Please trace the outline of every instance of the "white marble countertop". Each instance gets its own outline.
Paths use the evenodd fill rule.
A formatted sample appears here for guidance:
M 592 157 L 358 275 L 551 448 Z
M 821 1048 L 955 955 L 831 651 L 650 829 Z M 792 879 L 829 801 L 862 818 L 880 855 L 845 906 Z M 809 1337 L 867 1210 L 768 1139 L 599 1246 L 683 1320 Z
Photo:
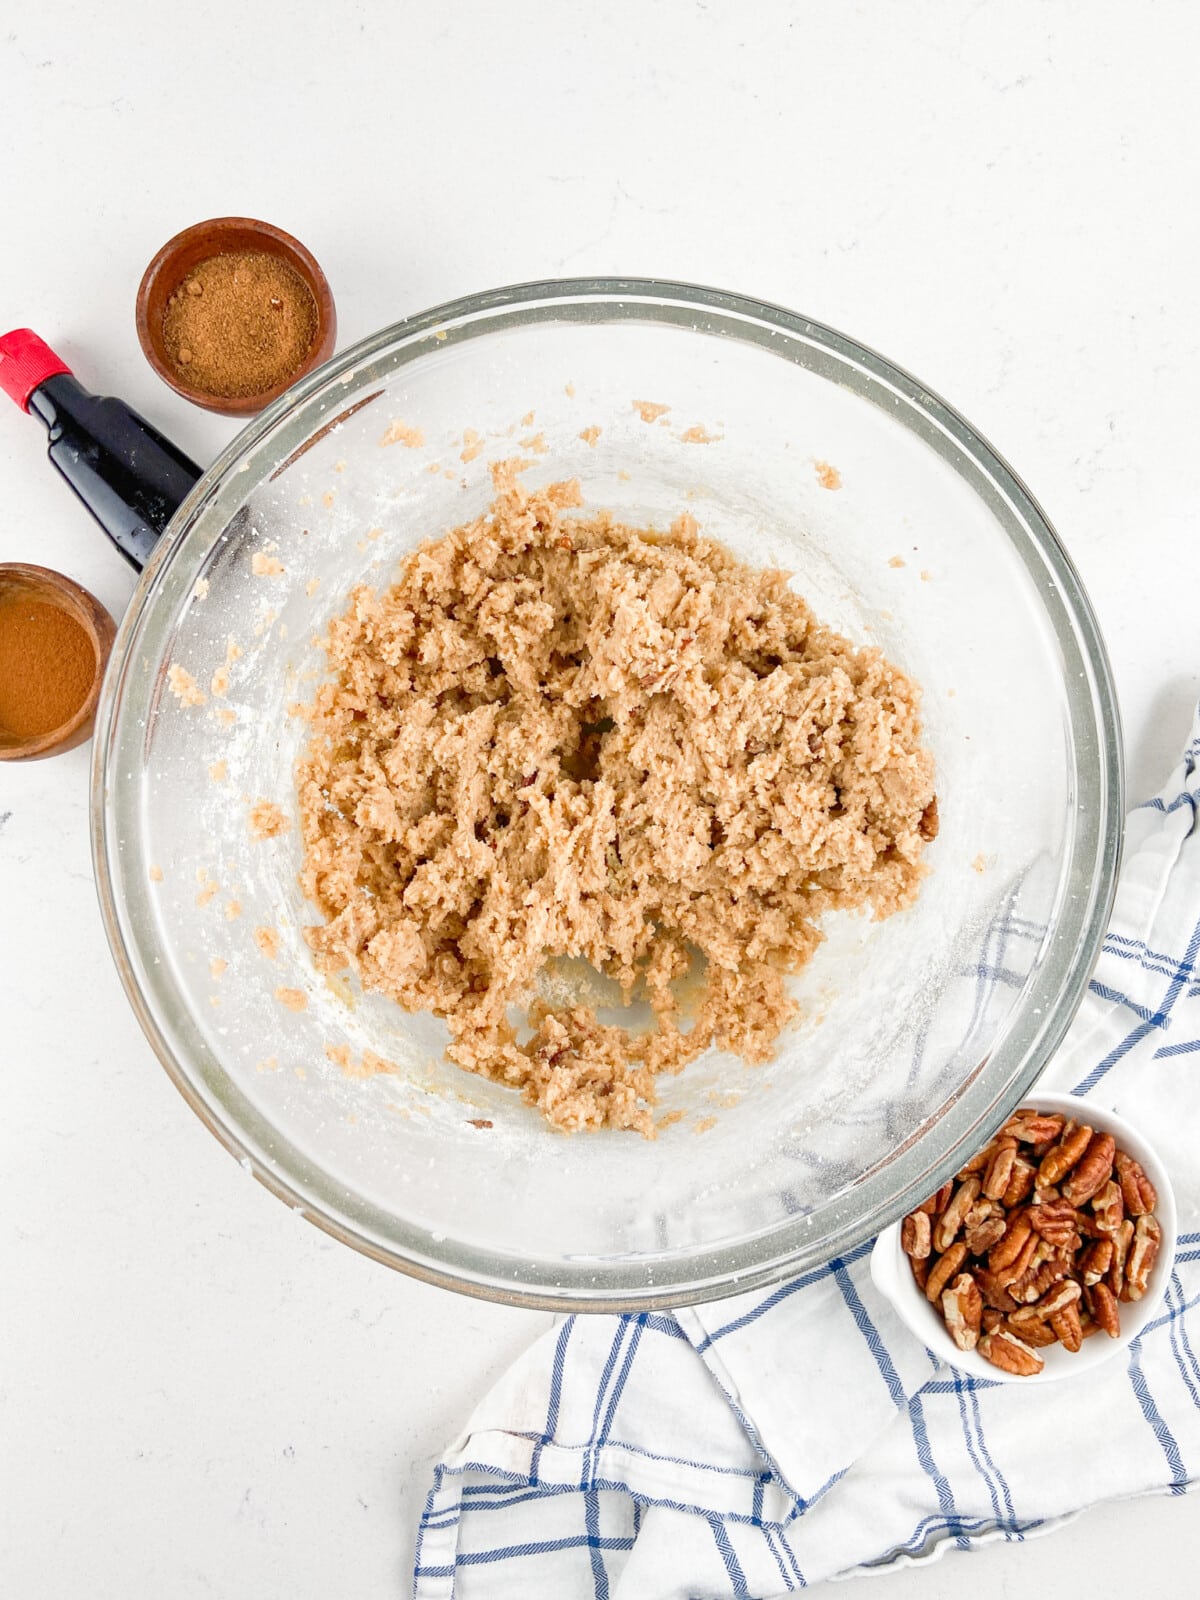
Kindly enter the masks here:
M 833 5 L 649 0 L 584 8 L 515 0 L 510 5 L 206 0 L 152 12 L 131 0 L 0 7 L 0 326 L 34 325 L 97 387 L 124 396 L 204 461 L 233 430 L 173 397 L 142 361 L 132 322 L 141 268 L 168 235 L 200 217 L 240 211 L 276 221 L 308 242 L 333 282 L 343 341 L 451 295 L 524 278 L 610 272 L 674 276 L 757 293 L 844 329 L 913 370 L 967 413 L 1034 488 L 1078 565 L 1108 636 L 1123 707 L 1132 797 L 1157 785 L 1182 739 L 1199 686 L 1200 458 L 1196 393 L 1200 143 L 1191 104 L 1200 15 L 1184 0 L 1131 10 L 1108 0 Z M 88 854 L 88 750 L 0 770 L 0 1265 L 0 1592 L 16 1597 L 387 1596 L 407 1594 L 412 1531 L 431 1462 L 484 1389 L 548 1318 L 484 1305 L 405 1280 L 329 1241 L 256 1186 L 205 1132 L 167 1081 L 126 1006 L 100 930 Z M 1108 1573 L 1100 1592 L 1150 1588 L 1200 1553 L 1200 1500 L 1158 1500 L 1093 1512 L 1053 1538 L 876 1579 L 878 1596 L 1057 1592 L 1087 1567 Z M 133 579 L 42 461 L 39 432 L 10 407 L 0 414 L 0 558 L 38 561 L 73 574 L 119 614 Z

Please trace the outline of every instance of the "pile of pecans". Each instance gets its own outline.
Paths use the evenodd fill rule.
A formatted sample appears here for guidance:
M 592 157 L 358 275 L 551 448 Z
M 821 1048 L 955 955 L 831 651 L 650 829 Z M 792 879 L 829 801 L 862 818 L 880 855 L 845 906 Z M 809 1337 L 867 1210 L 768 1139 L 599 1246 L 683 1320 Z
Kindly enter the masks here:
M 1025 1377 L 1043 1370 L 1040 1349 L 1058 1342 L 1073 1353 L 1097 1331 L 1116 1339 L 1120 1333 L 1119 1303 L 1142 1299 L 1163 1239 L 1154 1211 L 1158 1195 L 1139 1162 L 1117 1149 L 1112 1136 L 1060 1115 L 1022 1107 L 983 1151 L 902 1223 L 901 1242 L 917 1282 L 932 1305 L 940 1309 L 953 1342 L 963 1351 L 975 1349 L 998 1369 Z

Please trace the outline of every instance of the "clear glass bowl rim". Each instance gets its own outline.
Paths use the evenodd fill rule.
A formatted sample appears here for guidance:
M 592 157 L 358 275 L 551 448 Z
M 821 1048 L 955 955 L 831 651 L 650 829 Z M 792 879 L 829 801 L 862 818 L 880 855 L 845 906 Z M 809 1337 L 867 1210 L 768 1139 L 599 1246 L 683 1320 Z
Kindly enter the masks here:
M 340 353 L 296 384 L 241 431 L 198 482 L 156 547 L 118 632 L 98 709 L 92 772 L 92 853 L 103 924 L 123 985 L 144 1032 L 176 1087 L 212 1133 L 265 1187 L 326 1232 L 378 1261 L 428 1282 L 503 1303 L 555 1310 L 633 1311 L 697 1303 L 765 1286 L 848 1253 L 920 1201 L 988 1138 L 1029 1091 L 1061 1041 L 1085 992 L 1108 922 L 1119 868 L 1124 802 L 1122 740 L 1115 686 L 1099 627 L 1079 577 L 1043 511 L 1017 474 L 963 416 L 906 371 L 839 331 L 775 305 L 723 290 L 651 278 L 590 278 L 536 281 L 467 295 L 392 324 Z M 825 1227 L 793 1217 L 745 1244 L 728 1243 L 670 1258 L 537 1263 L 496 1256 L 448 1237 L 435 1245 L 368 1206 L 355 1215 L 289 1169 L 285 1143 L 264 1123 L 258 1131 L 237 1123 L 203 1091 L 190 1063 L 176 1056 L 152 1002 L 140 985 L 123 926 L 117 874 L 122 786 L 115 739 L 126 669 L 148 618 L 168 566 L 216 491 L 274 428 L 290 420 L 294 442 L 280 441 L 278 464 L 285 464 L 328 418 L 306 418 L 306 404 L 336 378 L 349 384 L 358 366 L 389 356 L 397 365 L 432 353 L 432 335 L 466 336 L 555 319 L 590 321 L 631 320 L 697 328 L 710 318 L 724 337 L 744 340 L 787 360 L 796 346 L 821 351 L 856 375 L 857 393 L 908 413 L 902 419 L 958 471 L 1000 498 L 1021 529 L 1013 541 L 1026 564 L 1049 575 L 1054 601 L 1046 610 L 1066 667 L 1065 684 L 1080 783 L 1091 782 L 1072 844 L 1068 885 L 1052 943 L 1013 1026 L 970 1082 L 943 1108 L 934 1125 L 942 1153 L 933 1161 L 916 1136 L 882 1168 L 865 1175 Z

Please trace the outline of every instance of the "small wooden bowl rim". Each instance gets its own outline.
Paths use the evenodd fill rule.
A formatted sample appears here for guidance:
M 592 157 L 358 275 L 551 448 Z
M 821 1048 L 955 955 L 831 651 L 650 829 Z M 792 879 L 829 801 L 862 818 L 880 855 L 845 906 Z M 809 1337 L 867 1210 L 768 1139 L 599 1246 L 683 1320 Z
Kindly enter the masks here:
M 74 715 L 58 728 L 22 741 L 0 743 L 0 761 L 29 760 L 60 753 L 84 742 L 92 732 L 105 669 L 116 633 L 116 624 L 106 608 L 83 587 L 64 575 L 48 568 L 26 563 L 0 563 L 0 602 L 12 591 L 24 591 L 42 601 L 60 608 L 81 625 L 91 642 L 95 655 L 95 668 L 90 689 Z
M 145 270 L 137 294 L 135 315 L 138 339 L 150 366 L 171 389 L 196 405 L 222 415 L 243 416 L 260 411 L 333 353 L 336 340 L 336 311 L 328 280 L 312 253 L 293 236 L 271 224 L 253 218 L 232 216 L 205 220 L 180 231 L 163 245 Z M 167 299 L 198 263 L 224 253 L 261 250 L 287 262 L 300 274 L 312 292 L 317 311 L 317 326 L 308 353 L 286 379 L 273 387 L 252 395 L 221 397 L 186 383 L 167 359 L 162 334 L 163 313 Z

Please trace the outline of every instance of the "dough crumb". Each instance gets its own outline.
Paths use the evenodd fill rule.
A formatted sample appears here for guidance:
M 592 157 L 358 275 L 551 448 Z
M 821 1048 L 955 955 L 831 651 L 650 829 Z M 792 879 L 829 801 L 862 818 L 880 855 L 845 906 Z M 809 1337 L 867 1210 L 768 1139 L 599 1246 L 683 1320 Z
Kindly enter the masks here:
M 900 569 L 906 567 L 906 561 L 900 555 L 896 555 L 888 560 L 889 567 L 895 569 Z
M 326 1056 L 350 1079 L 363 1080 L 379 1075 L 396 1074 L 400 1070 L 395 1063 L 378 1055 L 369 1049 L 365 1049 L 356 1061 L 348 1045 L 326 1045 L 325 1049 Z
M 521 417 L 520 424 L 521 427 L 530 427 L 534 423 L 535 417 L 535 410 L 530 410 Z
M 926 582 L 932 581 L 933 576 L 932 572 L 927 569 L 922 569 L 919 575 L 921 581 Z
M 226 695 L 230 687 L 230 675 L 227 666 L 219 666 L 214 672 L 210 684 L 210 690 L 214 697 L 220 698 Z
M 160 866 L 156 864 L 151 864 L 148 874 L 150 881 L 160 884 L 163 880 L 163 872 Z
M 671 409 L 669 405 L 648 401 L 632 400 L 631 405 L 644 423 L 652 423 L 668 413 Z
M 564 392 L 567 398 L 574 399 L 576 392 L 576 388 L 573 382 L 568 382 L 564 387 Z
M 249 826 L 252 837 L 258 840 L 264 840 L 276 837 L 289 831 L 291 826 L 290 820 L 278 805 L 266 799 L 259 799 L 249 811 Z
M 229 964 L 225 959 L 215 956 L 210 959 L 209 967 L 211 976 L 214 981 L 219 981 Z
M 303 990 L 281 986 L 274 991 L 274 996 L 280 1004 L 292 1012 L 297 1013 L 304 1011 L 308 1003 L 307 996 Z
M 237 720 L 237 715 L 235 711 L 227 707 L 214 708 L 214 714 L 217 720 L 224 726 L 231 726 L 235 724 Z
M 422 429 L 397 420 L 389 425 L 379 441 L 381 447 L 397 443 L 401 444 L 407 448 L 418 448 L 424 445 L 425 439 Z
M 204 907 L 212 900 L 220 888 L 216 881 L 210 881 L 204 884 L 196 896 L 195 902 L 197 906 Z
M 356 1076 L 369 1077 L 382 1074 L 398 1074 L 400 1070 L 396 1063 L 375 1053 L 369 1049 L 364 1049 L 359 1060 Z
M 220 783 L 226 780 L 228 774 L 227 761 L 219 760 L 207 766 L 208 776 L 213 783 Z
M 982 874 L 986 871 L 987 863 L 985 856 L 981 851 L 973 860 L 971 864 L 972 870 L 978 874 Z
M 336 491 L 332 490 L 328 490 L 322 495 L 321 500 L 323 506 L 328 509 L 332 508 L 336 499 Z
M 196 580 L 193 586 L 193 597 L 198 601 L 202 601 L 208 597 L 210 590 L 210 581 L 202 577 Z
M 656 1129 L 661 1130 L 683 1121 L 685 1114 L 682 1109 L 676 1109 L 666 1113 L 656 1121 Z
M 818 460 L 813 463 L 818 482 L 823 489 L 835 491 L 842 487 L 842 479 L 838 469 L 826 461 Z
M 474 429 L 468 428 L 464 430 L 463 448 L 460 454 L 460 460 L 465 463 L 472 461 L 477 458 L 485 447 L 484 437 Z
M 697 1120 L 692 1127 L 692 1132 L 697 1135 L 705 1133 L 717 1125 L 717 1116 L 709 1115 Z
M 262 955 L 273 962 L 277 959 L 279 950 L 279 935 L 277 930 L 268 926 L 259 926 L 254 931 L 254 939 L 257 947 Z
M 711 433 L 701 425 L 697 424 L 687 429 L 679 435 L 681 442 L 700 444 L 706 444 L 720 441 L 724 435 Z
M 189 708 L 204 706 L 207 702 L 207 697 L 198 686 L 194 677 L 179 664 L 173 662 L 168 669 L 167 678 L 169 688 L 182 706 Z
M 545 454 L 549 450 L 543 433 L 539 432 L 520 440 L 520 444 L 523 449 L 530 450 L 537 454 Z
M 319 576 L 315 576 L 308 580 L 305 586 L 305 592 L 307 596 L 312 597 L 317 591 L 320 586 L 321 580 Z
M 605 512 L 583 515 L 577 481 L 526 489 L 510 462 L 492 469 L 498 495 L 490 511 L 408 555 L 386 592 L 358 587 L 324 643 L 332 678 L 315 692 L 312 741 L 296 769 L 304 856 L 301 885 L 323 920 L 304 931 L 319 971 L 355 970 L 363 987 L 447 1020 L 454 1063 L 514 1088 L 562 1131 L 623 1127 L 654 1137 L 655 1076 L 675 1072 L 713 1045 L 762 1063 L 797 1009 L 784 981 L 815 954 L 829 912 L 869 908 L 878 919 L 912 904 L 922 878 L 924 845 L 936 831 L 933 762 L 921 739 L 917 687 L 875 648 L 859 648 L 818 621 L 781 571 L 750 569 L 681 514 L 666 533 L 626 526 Z M 555 957 L 582 960 L 617 984 L 626 1001 L 648 1000 L 656 1024 L 644 1033 L 600 1022 L 585 993 L 529 1001 L 540 973 Z M 525 1030 L 511 1026 L 511 1007 L 524 1007 Z M 686 1009 L 679 982 L 692 973 Z
M 269 577 L 285 575 L 286 570 L 284 564 L 275 556 L 259 551 L 253 554 L 251 565 L 253 575 L 261 577 Z
M 278 1071 L 279 1067 L 278 1057 L 274 1056 L 270 1056 L 256 1063 L 256 1070 L 261 1073 Z
M 585 428 L 580 431 L 578 437 L 592 448 L 594 448 L 603 431 L 601 427 L 597 425 L 592 425 Z
M 224 914 L 227 921 L 235 921 L 241 917 L 243 909 L 240 902 L 236 899 L 232 899 L 226 904 Z

